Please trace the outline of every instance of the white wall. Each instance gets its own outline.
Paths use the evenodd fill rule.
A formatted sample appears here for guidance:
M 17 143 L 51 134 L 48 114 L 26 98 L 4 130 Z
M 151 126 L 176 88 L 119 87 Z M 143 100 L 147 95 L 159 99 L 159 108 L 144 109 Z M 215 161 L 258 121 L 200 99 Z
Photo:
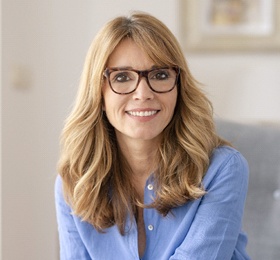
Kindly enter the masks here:
M 53 184 L 55 179 L 59 137 L 64 118 L 68 113 L 74 97 L 85 54 L 93 36 L 107 20 L 117 15 L 126 14 L 130 10 L 142 10 L 150 12 L 166 23 L 176 36 L 180 38 L 180 0 L 141 0 L 107 0 L 97 1 L 87 0 L 81 1 L 57 0 L 2 0 L 2 95 L 1 100 L 2 116 L 2 259 L 15 259 L 42 260 L 57 259 L 57 238 L 53 194 Z M 239 120 L 280 120 L 279 109 L 280 83 L 278 70 L 280 58 L 279 53 L 267 54 L 186 54 L 190 67 L 197 78 L 206 85 L 205 90 L 213 102 L 217 116 Z
M 280 52 L 272 53 L 253 53 L 217 54 L 186 54 L 189 61 L 190 68 L 197 79 L 205 85 L 204 89 L 213 103 L 216 116 L 230 120 L 248 122 L 264 121 L 269 122 L 280 121 Z

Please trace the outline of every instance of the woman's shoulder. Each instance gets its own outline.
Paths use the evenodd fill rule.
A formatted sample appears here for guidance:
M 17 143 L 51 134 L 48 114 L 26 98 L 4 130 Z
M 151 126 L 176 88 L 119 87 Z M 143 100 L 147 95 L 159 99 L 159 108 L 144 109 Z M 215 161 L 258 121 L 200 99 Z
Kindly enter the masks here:
M 225 179 L 229 178 L 233 178 L 241 181 L 243 180 L 247 182 L 248 180 L 249 170 L 247 161 L 242 154 L 233 147 L 225 146 L 221 146 L 215 149 L 214 149 L 212 154 L 210 158 L 210 163 L 207 171 L 204 178 L 204 185 L 208 184 L 215 178 Z
M 56 202 L 57 201 L 64 202 L 63 187 L 62 179 L 60 175 L 57 175 L 55 181 L 54 189 L 55 195 Z
M 55 192 L 61 192 L 62 188 L 62 179 L 60 175 L 57 175 L 55 181 Z
M 224 146 L 220 146 L 214 149 L 210 157 L 210 166 L 214 165 L 218 164 L 216 165 L 224 164 L 231 160 L 239 161 L 239 163 L 243 164 L 247 164 L 247 162 L 243 155 L 237 150 L 234 148 L 226 145 Z

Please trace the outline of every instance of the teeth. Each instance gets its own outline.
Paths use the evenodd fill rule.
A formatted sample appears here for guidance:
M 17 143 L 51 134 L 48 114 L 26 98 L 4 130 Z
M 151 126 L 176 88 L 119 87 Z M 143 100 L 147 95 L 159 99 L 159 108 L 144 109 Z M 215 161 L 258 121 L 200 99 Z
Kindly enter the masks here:
M 155 111 L 128 111 L 128 115 L 129 114 L 133 116 L 144 117 L 151 116 L 157 113 L 156 109 Z

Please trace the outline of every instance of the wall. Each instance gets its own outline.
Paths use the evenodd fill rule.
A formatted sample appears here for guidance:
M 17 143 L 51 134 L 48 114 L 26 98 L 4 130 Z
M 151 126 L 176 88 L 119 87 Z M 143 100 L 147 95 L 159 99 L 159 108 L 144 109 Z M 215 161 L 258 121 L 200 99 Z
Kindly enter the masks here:
M 280 63 L 280 52 L 272 53 L 246 53 L 224 54 L 187 54 L 191 69 L 196 78 L 205 85 L 203 88 L 213 103 L 216 117 L 224 118 L 230 120 L 246 122 L 253 122 L 258 121 L 273 122 L 275 121 L 280 122 L 280 104 L 279 100 L 280 94 L 280 77 L 279 73 Z
M 166 23 L 176 36 L 180 38 L 180 0 L 145 0 L 141 1 L 131 0 L 75 1 L 63 0 L 59 1 L 17 0 L 2 0 L 2 81 L 1 112 L 2 122 L 2 259 L 27 259 L 31 260 L 58 259 L 57 237 L 53 195 L 53 185 L 56 173 L 56 164 L 58 157 L 58 149 L 59 136 L 65 117 L 69 111 L 75 95 L 77 84 L 86 52 L 91 40 L 101 26 L 109 19 L 117 15 L 126 13 L 130 10 L 141 10 L 150 12 Z M 205 90 L 213 102 L 217 116 L 237 120 L 280 120 L 279 109 L 279 74 L 276 68 L 279 67 L 280 54 L 211 54 L 203 55 L 186 53 L 190 67 L 197 78 L 205 84 Z

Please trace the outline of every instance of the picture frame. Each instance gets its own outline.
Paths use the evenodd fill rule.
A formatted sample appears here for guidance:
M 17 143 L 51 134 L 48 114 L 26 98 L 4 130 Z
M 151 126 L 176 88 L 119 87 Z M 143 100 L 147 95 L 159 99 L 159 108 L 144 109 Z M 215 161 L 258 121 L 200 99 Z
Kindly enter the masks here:
M 181 8 L 183 45 L 186 51 L 276 51 L 280 51 L 280 0 L 182 0 Z

